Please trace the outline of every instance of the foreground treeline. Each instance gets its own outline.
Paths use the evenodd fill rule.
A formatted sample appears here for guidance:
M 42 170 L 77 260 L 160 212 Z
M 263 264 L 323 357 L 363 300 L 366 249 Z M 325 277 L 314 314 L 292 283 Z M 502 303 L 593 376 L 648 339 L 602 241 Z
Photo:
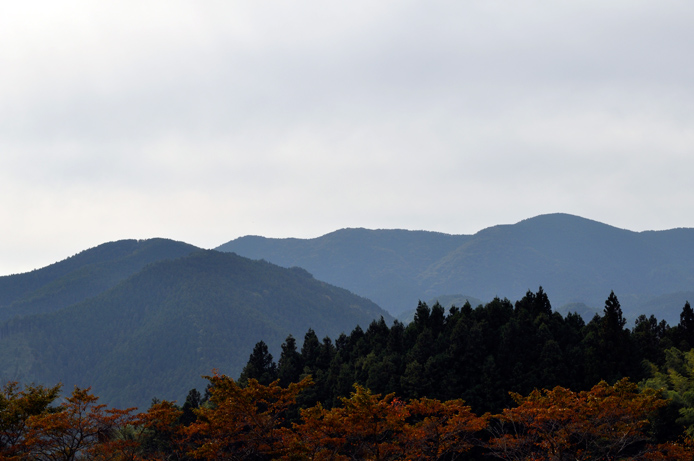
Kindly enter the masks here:
M 7 460 L 250 460 L 472 460 L 492 458 L 506 460 L 694 460 L 694 446 L 688 438 L 661 442 L 654 439 L 653 430 L 666 403 L 658 391 L 649 389 L 639 392 L 637 386 L 624 378 L 611 386 L 603 381 L 587 391 L 575 392 L 561 387 L 533 392 L 526 396 L 514 394 L 515 405 L 499 413 L 477 415 L 460 399 L 443 401 L 426 398 L 403 400 L 391 394 L 382 396 L 357 385 L 351 395 L 329 410 L 321 405 L 299 409 L 296 399 L 313 386 L 309 377 L 283 388 L 277 381 L 265 386 L 250 378 L 243 387 L 229 377 L 215 374 L 209 378 L 208 400 L 194 408 L 185 404 L 182 409 L 170 402 L 154 402 L 146 412 L 137 414 L 132 410 L 105 409 L 88 390 L 77 389 L 60 406 L 51 406 L 60 389 L 32 386 L 22 389 L 15 383 L 6 384 L 0 399 L 0 459 Z
M 679 325 L 671 327 L 653 317 L 640 317 L 629 330 L 614 292 L 606 299 L 604 311 L 586 324 L 579 315 L 553 313 L 547 296 L 541 288 L 515 303 L 498 299 L 477 308 L 419 305 L 413 322 L 406 326 L 397 322 L 390 327 L 382 320 L 334 339 L 320 339 L 309 329 L 299 350 L 294 337 L 288 337 L 276 364 L 263 341 L 256 345 L 238 381 L 214 373 L 203 396 L 193 388 L 182 406 L 166 401 L 155 401 L 147 411 L 108 409 L 87 389 L 77 389 L 58 406 L 60 387 L 6 385 L 0 397 L 0 460 L 190 460 L 194 459 L 381 460 L 473 460 L 493 458 L 507 460 L 625 460 L 694 460 L 694 313 L 688 303 L 683 308 Z
M 679 325 L 672 327 L 654 317 L 639 316 L 632 329 L 627 328 L 617 296 L 611 292 L 605 303 L 604 312 L 587 323 L 577 314 L 562 315 L 553 311 L 547 295 L 541 288 L 535 293 L 530 292 L 514 304 L 507 300 L 496 299 L 486 305 L 453 307 L 447 311 L 437 304 L 432 307 L 420 302 L 413 322 L 405 326 L 397 321 L 390 327 L 382 320 L 373 322 L 365 331 L 358 327 L 349 334 L 342 334 L 333 341 L 326 337 L 321 341 L 311 329 L 306 334 L 299 350 L 294 337 L 288 337 L 276 364 L 263 341 L 257 344 L 240 378 L 241 382 L 251 377 L 266 385 L 276 379 L 285 386 L 311 374 L 316 384 L 299 400 L 305 407 L 320 402 L 327 408 L 337 404 L 351 392 L 353 383 L 357 383 L 377 393 L 393 393 L 404 399 L 427 397 L 442 400 L 462 398 L 478 413 L 497 412 L 513 404 L 509 391 L 525 395 L 536 389 L 560 386 L 578 391 L 587 390 L 603 380 L 611 384 L 626 376 L 636 383 L 652 377 L 655 369 L 661 369 L 665 374 L 679 359 L 677 354 L 694 348 L 694 313 L 688 303 L 683 308 Z

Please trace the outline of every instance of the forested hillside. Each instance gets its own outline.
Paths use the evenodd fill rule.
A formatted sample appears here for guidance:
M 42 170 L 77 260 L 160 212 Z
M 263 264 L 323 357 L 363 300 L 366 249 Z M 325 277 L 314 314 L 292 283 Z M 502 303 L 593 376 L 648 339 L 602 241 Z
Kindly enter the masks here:
M 594 460 L 691 461 L 694 457 L 694 348 L 694 312 L 688 302 L 682 307 L 679 324 L 672 327 L 654 317 L 641 317 L 632 329 L 626 327 L 617 295 L 609 293 L 601 313 L 586 324 L 577 314 L 564 317 L 553 311 L 543 288 L 513 303 L 497 299 L 485 305 L 444 308 L 419 304 L 414 322 L 405 327 L 396 321 L 390 328 L 383 319 L 372 322 L 365 331 L 358 327 L 350 333 L 322 340 L 309 328 L 299 349 L 292 335 L 286 338 L 278 363 L 273 360 L 264 341 L 258 342 L 238 380 L 216 372 L 207 375 L 203 393 L 191 388 L 184 402 L 154 401 L 147 409 L 105 409 L 88 389 L 75 388 L 61 406 L 51 406 L 59 394 L 58 387 L 5 385 L 0 400 L 7 411 L 0 412 L 0 458 L 18 459 L 73 459 L 63 454 L 94 459 L 135 460 L 249 459 L 258 460 L 466 460 Z
M 108 404 L 145 406 L 153 397 L 176 399 L 201 382 L 201 376 L 214 368 L 233 375 L 238 375 L 255 343 L 262 337 L 276 350 L 288 334 L 300 334 L 311 327 L 322 335 L 338 335 L 359 325 L 368 325 L 373 319 L 389 315 L 370 301 L 315 279 L 303 269 L 287 269 L 265 262 L 257 262 L 231 254 L 201 250 L 181 258 L 154 263 L 103 293 L 76 304 L 46 314 L 21 317 L 5 323 L 0 329 L 0 379 L 25 382 L 62 383 L 69 389 L 74 385 L 91 386 Z
M 327 407 L 338 404 L 341 398 L 348 396 L 355 382 L 378 393 L 393 393 L 405 399 L 427 397 L 444 400 L 462 398 L 478 413 L 498 411 L 513 404 L 511 393 L 527 394 L 536 389 L 560 386 L 577 390 L 588 390 L 602 380 L 612 383 L 626 377 L 638 381 L 649 378 L 653 367 L 665 367 L 670 348 L 688 352 L 694 344 L 694 312 L 688 303 L 680 307 L 681 322 L 672 327 L 653 316 L 641 316 L 628 328 L 618 297 L 609 292 L 601 313 L 586 324 L 579 315 L 570 314 L 565 317 L 553 311 L 547 294 L 540 288 L 536 293 L 530 292 L 514 303 L 500 298 L 474 308 L 469 304 L 447 309 L 438 304 L 430 307 L 420 302 L 413 322 L 406 326 L 396 321 L 391 327 L 383 320 L 372 322 L 367 329 L 356 328 L 351 333 L 321 340 L 311 329 L 305 334 L 301 348 L 297 348 L 294 338 L 288 338 L 276 363 L 270 360 L 262 344 L 256 346 L 240 379 L 254 378 L 266 384 L 277 378 L 283 385 L 298 381 L 309 373 L 317 384 L 304 396 L 306 405 L 320 402 Z
M 393 314 L 397 314 L 410 309 L 421 299 L 428 299 L 432 297 L 421 288 L 418 278 L 422 271 L 457 248 L 471 237 L 421 231 L 349 229 L 342 229 L 315 239 L 276 239 L 254 236 L 241 237 L 218 247 L 217 250 L 232 252 L 254 259 L 264 259 L 284 267 L 300 266 L 306 269 L 320 279 L 346 288 L 372 300 Z M 434 295 L 459 293 L 462 286 L 453 291 Z
M 584 303 L 590 308 L 600 310 L 602 305 L 601 294 L 614 290 L 620 294 L 625 315 L 633 320 L 640 314 L 650 315 L 647 304 L 657 296 L 670 295 L 680 307 L 694 288 L 694 228 L 652 232 L 633 232 L 575 216 L 564 214 L 551 214 L 528 219 L 513 225 L 494 226 L 472 235 L 451 235 L 417 231 L 346 229 L 313 239 L 268 239 L 260 237 L 241 237 L 217 248 L 256 259 L 265 259 L 280 265 L 304 267 L 318 278 L 345 288 L 373 300 L 391 313 L 399 314 L 422 300 L 461 293 L 490 302 L 494 297 L 518 299 L 529 289 L 542 285 L 552 296 L 555 307 L 560 308 L 567 303 Z M 677 321 L 678 309 L 660 305 L 658 315 L 672 323 Z
M 41 269 L 26 273 L 0 277 L 0 323 L 14 317 L 54 311 L 85 300 L 111 288 L 142 269 L 148 264 L 161 260 L 180 258 L 200 249 L 191 245 L 166 239 L 151 239 L 147 240 L 124 240 L 106 243 L 84 251 L 76 255 Z

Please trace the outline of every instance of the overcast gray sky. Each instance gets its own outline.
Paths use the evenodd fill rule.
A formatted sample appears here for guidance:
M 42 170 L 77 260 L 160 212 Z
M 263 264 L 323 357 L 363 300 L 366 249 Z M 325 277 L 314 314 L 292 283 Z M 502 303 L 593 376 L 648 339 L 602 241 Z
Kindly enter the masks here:
M 694 4 L 691 0 L 533 1 L 520 0 L 394 1 L 43 1 L 4 2 L 0 24 L 0 274 L 17 273 L 44 266 L 104 242 L 126 238 L 167 237 L 210 248 L 247 233 L 275 237 L 314 237 L 345 227 L 421 229 L 464 234 L 546 213 L 566 212 L 636 231 L 694 226 Z

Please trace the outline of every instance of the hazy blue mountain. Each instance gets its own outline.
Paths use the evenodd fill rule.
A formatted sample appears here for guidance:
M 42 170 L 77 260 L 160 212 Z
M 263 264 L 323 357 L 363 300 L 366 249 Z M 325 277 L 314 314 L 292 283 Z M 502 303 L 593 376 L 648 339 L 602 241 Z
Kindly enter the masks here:
M 679 315 L 687 301 L 694 305 L 694 291 L 670 293 L 650 298 L 636 305 L 632 311 L 642 313 L 648 313 L 648 315 L 655 315 L 659 320 L 663 319 L 672 325 L 679 323 Z M 678 306 L 678 309 L 673 308 Z
M 317 277 L 369 298 L 395 315 L 413 309 L 419 301 L 453 293 L 467 293 L 483 300 L 506 297 L 512 300 L 519 299 L 529 290 L 542 286 L 555 307 L 570 303 L 583 303 L 589 308 L 601 310 L 605 300 L 612 289 L 618 295 L 626 315 L 633 319 L 638 313 L 637 308 L 656 296 L 694 289 L 694 229 L 676 229 L 664 231 L 633 232 L 568 214 L 548 214 L 525 220 L 513 225 L 500 225 L 485 229 L 473 235 L 454 235 L 396 230 L 345 229 L 314 239 L 269 239 L 258 237 L 241 237 L 217 248 L 252 258 L 262 258 L 280 265 L 304 267 Z M 669 308 L 678 315 L 682 306 L 676 305 Z
M 255 236 L 242 237 L 216 248 L 221 251 L 229 251 L 253 259 L 264 259 L 284 267 L 298 266 L 305 268 L 319 279 L 348 289 L 372 300 L 394 314 L 415 308 L 419 299 L 428 299 L 422 291 L 417 279 L 425 269 L 450 253 L 472 237 L 458 236 L 426 231 L 343 229 L 315 239 L 274 239 Z M 450 293 L 459 293 L 458 289 Z
M 111 288 L 94 297 L 53 312 L 13 319 L 2 326 L 0 344 L 0 378 L 51 384 L 61 381 L 69 392 L 73 385 L 90 386 L 106 403 L 118 406 L 147 406 L 152 398 L 183 399 L 190 388 L 204 386 L 201 375 L 210 374 L 213 368 L 237 377 L 256 342 L 262 339 L 278 357 L 280 343 L 291 333 L 300 340 L 310 327 L 322 337 L 350 331 L 358 324 L 365 328 L 382 314 L 389 323 L 393 319 L 372 302 L 342 289 L 317 280 L 302 268 L 286 269 L 270 263 L 255 261 L 232 254 L 201 250 L 184 257 L 153 263 Z
M 124 240 L 106 243 L 84 251 L 76 255 L 46 267 L 26 273 L 0 277 L 0 323 L 18 315 L 28 315 L 53 311 L 88 299 L 114 286 L 151 263 L 162 260 L 179 258 L 200 249 L 186 243 L 157 238 L 146 240 Z

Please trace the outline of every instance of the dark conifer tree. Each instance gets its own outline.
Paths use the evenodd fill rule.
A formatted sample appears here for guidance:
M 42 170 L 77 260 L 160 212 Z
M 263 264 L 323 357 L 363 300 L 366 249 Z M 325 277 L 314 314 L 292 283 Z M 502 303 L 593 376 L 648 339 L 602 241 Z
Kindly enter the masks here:
M 387 352 L 390 354 L 402 356 L 404 352 L 404 336 L 405 326 L 399 321 L 395 320 L 389 331 L 387 347 Z
M 321 344 L 316 362 L 316 366 L 321 369 L 327 371 L 333 359 L 336 354 L 336 349 L 331 340 L 327 335 Z
M 239 384 L 243 386 L 247 384 L 249 379 L 255 379 L 261 384 L 266 386 L 277 379 L 277 368 L 272 356 L 269 352 L 267 345 L 264 341 L 260 341 L 255 346 L 251 354 L 248 362 L 244 368 L 239 378 Z
M 351 360 L 355 362 L 358 357 L 364 356 L 370 352 L 368 342 L 365 337 L 365 333 L 358 324 L 351 333 L 349 337 L 349 347 L 351 351 Z
M 596 316 L 586 328 L 587 333 L 585 337 L 587 381 L 585 386 L 590 387 L 601 380 L 605 380 L 609 383 L 613 383 L 624 377 L 630 377 L 636 380 L 641 379 L 642 375 L 640 364 L 641 361 L 633 351 L 630 331 L 625 328 L 626 320 L 623 315 L 621 306 L 613 290 L 605 302 L 604 313 L 603 317 Z
M 380 320 L 374 320 L 366 331 L 365 333 L 365 337 L 368 343 L 370 351 L 380 354 L 387 346 L 389 334 L 389 328 L 381 315 Z
M 182 408 L 182 413 L 179 418 L 179 422 L 184 425 L 187 426 L 196 421 L 197 418 L 193 410 L 199 408 L 202 401 L 202 396 L 198 390 L 194 388 L 189 391 L 186 400 Z
M 688 350 L 694 347 L 694 311 L 691 307 L 689 302 L 687 300 L 680 315 L 680 321 L 678 327 L 678 338 L 680 342 L 684 341 L 685 344 L 677 344 L 683 350 Z
M 418 331 L 420 331 L 425 328 L 429 325 L 429 319 L 431 311 L 428 306 L 425 302 L 419 301 L 418 305 L 416 309 L 413 323 Z
M 301 355 L 305 374 L 312 374 L 317 364 L 321 348 L 321 344 L 314 330 L 309 328 L 309 329 L 305 335 L 301 351 Z
M 585 351 L 582 343 L 586 323 L 579 314 L 570 312 L 566 317 L 562 319 L 562 325 L 555 335 L 555 339 L 558 341 L 563 352 L 567 374 L 567 382 L 562 384 L 562 386 L 573 389 L 582 389 L 586 373 L 584 368 L 585 360 Z
M 542 286 L 540 286 L 536 295 L 535 304 L 535 312 L 536 316 L 540 314 L 552 315 L 552 309 L 551 304 L 547 295 L 544 291 Z
M 295 338 L 291 335 L 289 335 L 281 346 L 282 352 L 278 364 L 278 377 L 280 380 L 280 384 L 285 387 L 290 383 L 299 381 L 303 372 L 303 364 L 301 354 L 298 352 Z
M 602 329 L 606 338 L 612 340 L 616 340 L 623 335 L 623 330 L 626 324 L 626 319 L 624 318 L 620 303 L 613 291 L 612 290 L 605 303 L 603 320 L 602 321 Z
M 432 334 L 436 337 L 443 331 L 445 320 L 445 310 L 437 301 L 431 309 L 429 317 L 428 326 L 432 331 Z
M 552 308 L 548 297 L 541 286 L 540 286 L 537 293 L 532 293 L 529 289 L 523 298 L 515 303 L 515 308 L 516 312 L 523 310 L 528 311 L 532 319 L 535 319 L 538 315 L 543 314 L 550 316 L 552 315 Z
M 639 357 L 659 366 L 662 366 L 665 360 L 664 348 L 662 346 L 661 342 L 665 339 L 668 334 L 669 327 L 665 321 L 658 322 L 654 314 L 649 317 L 645 315 L 640 315 L 635 322 L 635 326 L 632 333 L 632 337 Z

